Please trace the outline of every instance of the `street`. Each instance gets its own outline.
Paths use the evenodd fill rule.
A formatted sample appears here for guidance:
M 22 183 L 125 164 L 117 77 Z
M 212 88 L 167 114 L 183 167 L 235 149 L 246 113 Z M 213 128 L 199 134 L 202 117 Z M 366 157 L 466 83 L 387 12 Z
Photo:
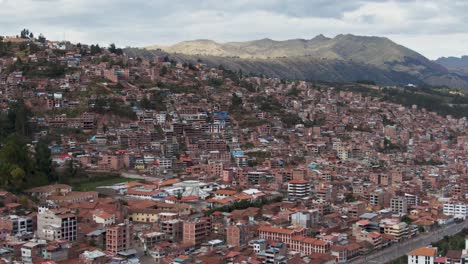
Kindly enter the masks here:
M 421 234 L 414 238 L 400 243 L 398 243 L 379 251 L 369 255 L 363 256 L 354 259 L 349 262 L 355 264 L 378 263 L 387 263 L 399 258 L 400 257 L 405 255 L 409 252 L 417 248 L 425 246 L 443 239 L 444 236 L 452 236 L 462 231 L 463 229 L 468 227 L 468 220 L 460 223 L 448 225 L 441 228 L 432 232 Z

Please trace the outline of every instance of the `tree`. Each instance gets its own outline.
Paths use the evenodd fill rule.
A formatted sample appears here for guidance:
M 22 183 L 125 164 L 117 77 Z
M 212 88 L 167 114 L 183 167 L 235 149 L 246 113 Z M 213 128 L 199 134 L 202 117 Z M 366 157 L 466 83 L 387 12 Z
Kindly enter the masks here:
M 241 112 L 242 110 L 243 105 L 243 101 L 241 97 L 237 96 L 237 94 L 236 93 L 232 93 L 231 104 L 230 110 L 234 112 Z
M 168 69 L 165 65 L 161 67 L 160 71 L 160 75 L 163 76 L 167 74 L 168 73 Z
M 406 215 L 404 215 L 401 219 L 401 221 L 407 223 L 408 225 L 412 223 L 413 220 Z
M 11 176 L 8 182 L 17 190 L 21 190 L 24 185 L 25 178 L 26 174 L 24 170 L 22 168 L 16 167 L 10 172 L 10 176 Z
M 18 135 L 25 136 L 29 136 L 31 132 L 31 128 L 29 122 L 28 123 L 29 118 L 31 115 L 31 111 L 26 107 L 22 101 L 19 101 L 11 106 L 9 111 L 8 113 L 8 117 L 10 124 L 14 124 L 13 126 L 15 131 Z
M 113 42 L 112 45 L 111 43 L 108 49 L 109 52 L 119 55 L 122 55 L 123 54 L 123 50 L 120 48 L 116 48 L 116 46 Z
M 13 166 L 17 166 L 24 169 L 26 171 L 28 171 L 30 167 L 30 159 L 28 149 L 25 141 L 22 137 L 15 134 L 11 134 L 8 138 L 4 145 L 0 150 L 0 162 L 6 164 L 12 165 Z
M 345 196 L 345 201 L 348 202 L 352 202 L 356 201 L 356 199 L 353 195 L 352 193 L 347 193 Z
M 51 164 L 52 166 L 51 152 L 48 146 L 48 144 L 42 140 L 36 144 L 35 151 L 35 164 L 37 173 L 48 177 L 49 182 L 50 181 L 54 181 L 58 180 L 53 176 L 55 176 L 52 172 Z
M 47 43 L 46 42 L 46 39 L 44 35 L 40 34 L 38 38 L 38 41 L 43 44 Z
M 20 33 L 20 37 L 24 39 L 27 39 L 29 36 L 31 32 L 31 34 L 33 33 L 28 30 L 29 29 L 23 29 Z
M 102 52 L 102 50 L 100 46 L 98 44 L 94 45 L 92 44 L 90 47 L 90 51 L 91 55 L 94 55 Z

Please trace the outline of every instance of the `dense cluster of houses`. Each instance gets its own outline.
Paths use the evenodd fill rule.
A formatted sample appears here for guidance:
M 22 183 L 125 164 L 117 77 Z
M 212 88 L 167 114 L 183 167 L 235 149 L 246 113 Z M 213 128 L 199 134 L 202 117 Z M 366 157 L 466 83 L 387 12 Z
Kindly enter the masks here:
M 468 121 L 430 112 L 415 105 L 410 108 L 328 85 L 246 76 L 220 68 L 211 68 L 201 62 L 194 65 L 177 63 L 163 56 L 142 58 L 113 54 L 106 51 L 92 55 L 81 47 L 67 43 L 48 42 L 36 54 L 30 54 L 25 62 L 35 66 L 40 61 L 39 72 L 52 63 L 66 67 L 65 75 L 52 78 L 29 76 L 20 71 L 6 72 L 7 67 L 16 61 L 13 57 L 0 58 L 0 107 L 6 111 L 9 102 L 21 99 L 34 111 L 30 121 L 38 128 L 35 139 L 54 134 L 50 147 L 55 166 L 78 166 L 90 172 L 114 172 L 140 179 L 102 186 L 90 192 L 73 191 L 69 185 L 55 184 L 26 190 L 29 200 L 1 191 L 0 257 L 9 264 L 16 260 L 25 263 L 134 263 L 141 261 L 155 261 L 159 263 L 330 263 L 345 263 L 360 256 L 457 222 L 465 221 L 468 215 Z M 423 249 L 424 254 L 434 249 Z

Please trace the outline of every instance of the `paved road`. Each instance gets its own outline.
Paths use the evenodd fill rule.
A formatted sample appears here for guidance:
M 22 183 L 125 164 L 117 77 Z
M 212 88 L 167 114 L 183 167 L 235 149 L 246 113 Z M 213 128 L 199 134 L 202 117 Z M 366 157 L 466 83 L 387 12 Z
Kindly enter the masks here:
M 432 232 L 419 235 L 412 239 L 396 244 L 384 249 L 370 255 L 360 257 L 352 260 L 350 263 L 354 264 L 379 263 L 387 263 L 407 254 L 409 252 L 417 248 L 421 247 L 426 246 L 434 242 L 441 240 L 445 236 L 452 236 L 460 232 L 465 228 L 468 228 L 468 220 L 460 223 L 448 225 L 441 228 L 437 230 Z

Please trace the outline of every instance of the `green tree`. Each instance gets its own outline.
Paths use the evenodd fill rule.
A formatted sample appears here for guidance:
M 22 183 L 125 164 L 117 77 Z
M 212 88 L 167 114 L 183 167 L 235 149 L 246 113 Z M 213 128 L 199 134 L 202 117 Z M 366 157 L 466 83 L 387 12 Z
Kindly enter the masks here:
M 23 29 L 20 33 L 20 37 L 25 39 L 29 37 L 30 33 L 33 33 L 31 32 L 27 29 Z
M 50 182 L 56 181 L 55 175 L 52 172 L 52 165 L 51 152 L 48 146 L 48 144 L 42 140 L 36 144 L 35 149 L 35 165 L 37 173 L 44 177 L 44 176 L 47 177 Z
M 406 222 L 404 223 L 411 224 L 412 223 L 412 219 L 410 218 L 406 215 L 404 215 L 401 219 L 401 221 Z
M 40 34 L 38 38 L 38 41 L 43 44 L 47 43 L 46 42 L 46 39 L 44 35 L 42 34 Z
M 111 44 L 110 45 L 108 49 L 109 52 L 119 55 L 122 55 L 123 54 L 123 50 L 121 48 L 117 48 L 115 44 L 113 43 Z
M 102 52 L 102 51 L 101 47 L 97 44 L 95 45 L 91 45 L 90 47 L 90 51 L 91 55 L 94 55 Z
M 0 150 L 0 162 L 6 164 L 15 165 L 26 170 L 30 170 L 30 159 L 27 146 L 24 139 L 16 134 L 11 134 L 13 135 L 9 136 L 3 147 Z
M 231 102 L 230 111 L 235 112 L 241 112 L 243 108 L 243 101 L 241 97 L 237 96 L 237 94 L 236 93 L 232 93 L 232 94 Z
M 168 69 L 165 65 L 161 67 L 160 71 L 160 75 L 163 76 L 167 74 L 168 73 Z
M 22 168 L 16 167 L 10 172 L 10 178 L 8 182 L 15 188 L 13 189 L 20 190 L 23 188 L 25 180 L 26 173 L 25 172 Z

